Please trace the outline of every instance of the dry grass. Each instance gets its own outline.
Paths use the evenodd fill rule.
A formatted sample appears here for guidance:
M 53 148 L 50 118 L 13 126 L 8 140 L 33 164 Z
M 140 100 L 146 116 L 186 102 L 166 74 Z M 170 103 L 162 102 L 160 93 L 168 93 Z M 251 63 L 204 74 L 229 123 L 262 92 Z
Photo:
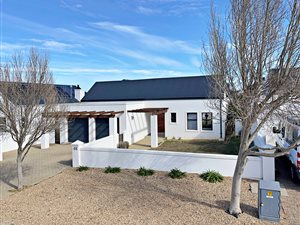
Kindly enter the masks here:
M 168 177 L 167 173 L 159 172 L 149 177 L 139 177 L 134 170 L 123 170 L 118 174 L 105 174 L 101 169 L 92 169 L 82 172 L 78 172 L 74 169 L 66 169 L 63 173 L 32 187 L 17 193 L 0 202 L 0 224 L 106 224 L 187 224 L 191 225 L 223 224 L 270 224 L 257 219 L 257 195 L 249 192 L 249 181 L 242 181 L 242 209 L 244 213 L 237 219 L 225 213 L 229 203 L 231 179 L 226 177 L 223 183 L 212 184 L 204 181 L 196 174 L 189 174 L 186 178 L 175 180 Z M 298 215 L 299 209 L 298 199 L 294 197 L 283 197 L 283 207 L 281 224 L 291 224 L 296 225 L 298 221 L 294 215 Z M 289 194 L 299 194 L 298 190 L 289 190 Z
M 204 153 L 224 154 L 235 155 L 239 154 L 238 153 L 239 145 L 239 138 L 235 137 L 236 138 L 233 138 L 227 143 L 223 141 L 213 140 L 177 140 L 175 139 L 167 140 L 161 145 L 157 148 L 155 149 L 160 150 L 172 151 L 183 152 Z

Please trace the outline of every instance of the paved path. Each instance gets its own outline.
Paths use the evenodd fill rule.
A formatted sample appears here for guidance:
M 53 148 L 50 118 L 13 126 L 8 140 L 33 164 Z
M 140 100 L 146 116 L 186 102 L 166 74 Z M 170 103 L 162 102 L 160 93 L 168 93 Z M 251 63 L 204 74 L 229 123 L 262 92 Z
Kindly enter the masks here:
M 52 145 L 49 149 L 43 150 L 33 147 L 28 154 L 23 162 L 23 166 L 24 182 L 25 185 L 31 185 L 39 182 L 47 178 L 55 175 L 61 171 L 65 168 L 71 166 L 71 161 L 72 157 L 71 150 L 71 145 Z M 10 194 L 9 190 L 15 189 L 17 184 L 16 154 L 16 151 L 12 151 L 10 152 L 4 153 L 4 160 L 0 162 L 0 199 L 4 198 Z

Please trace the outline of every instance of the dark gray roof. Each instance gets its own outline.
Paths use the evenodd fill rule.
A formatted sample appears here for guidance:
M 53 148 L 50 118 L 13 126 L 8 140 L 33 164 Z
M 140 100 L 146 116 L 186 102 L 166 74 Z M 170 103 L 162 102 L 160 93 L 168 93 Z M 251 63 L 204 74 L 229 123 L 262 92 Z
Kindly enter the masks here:
M 161 78 L 152 79 L 134 80 L 111 81 L 105 82 L 96 82 L 92 87 L 86 94 L 82 100 L 83 102 L 100 101 L 126 101 L 149 100 L 195 99 L 203 99 L 216 98 L 211 95 L 209 82 L 206 76 L 196 76 L 192 77 Z

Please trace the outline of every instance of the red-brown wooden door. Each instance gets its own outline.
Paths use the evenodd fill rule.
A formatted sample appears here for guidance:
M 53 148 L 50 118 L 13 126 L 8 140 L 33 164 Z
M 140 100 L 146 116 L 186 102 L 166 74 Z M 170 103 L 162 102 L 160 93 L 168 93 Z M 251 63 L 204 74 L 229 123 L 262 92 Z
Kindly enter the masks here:
M 158 132 L 160 133 L 164 133 L 165 131 L 165 114 L 163 113 L 161 114 L 159 114 L 158 117 Z

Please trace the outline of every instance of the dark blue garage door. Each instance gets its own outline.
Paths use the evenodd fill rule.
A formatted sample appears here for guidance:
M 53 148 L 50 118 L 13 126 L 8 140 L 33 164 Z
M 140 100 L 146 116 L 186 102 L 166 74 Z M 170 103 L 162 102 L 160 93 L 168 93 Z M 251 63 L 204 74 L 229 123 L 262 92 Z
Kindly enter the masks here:
M 109 119 L 107 118 L 97 118 L 96 121 L 96 139 L 100 139 L 104 137 L 109 136 Z
M 88 132 L 89 130 L 88 123 L 88 119 L 86 118 L 76 118 L 72 119 L 69 119 L 68 124 L 68 141 L 70 142 L 74 142 L 78 140 L 83 141 L 81 142 L 87 143 L 89 140 Z

